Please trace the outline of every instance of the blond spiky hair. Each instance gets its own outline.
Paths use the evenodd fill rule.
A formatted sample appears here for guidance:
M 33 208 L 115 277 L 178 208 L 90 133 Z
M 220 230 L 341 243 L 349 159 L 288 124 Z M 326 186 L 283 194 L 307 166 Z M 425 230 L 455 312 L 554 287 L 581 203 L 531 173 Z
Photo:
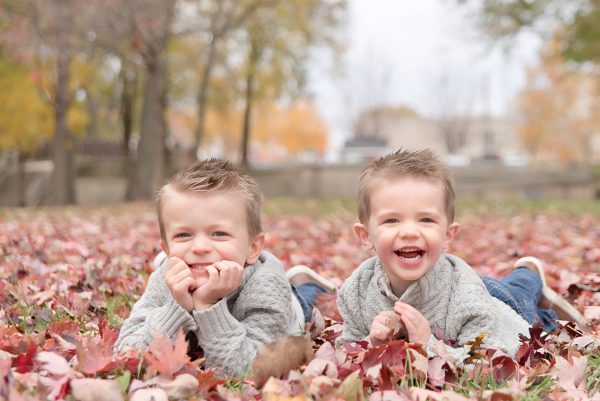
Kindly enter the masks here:
M 166 244 L 166 237 L 162 212 L 162 207 L 165 200 L 173 191 L 183 193 L 196 192 L 200 193 L 215 192 L 232 192 L 244 199 L 247 218 L 248 231 L 250 238 L 254 238 L 262 232 L 261 213 L 262 192 L 255 180 L 236 167 L 229 161 L 212 158 L 200 161 L 190 167 L 183 170 L 170 179 L 168 183 L 159 190 L 156 205 L 161 237 Z
M 363 171 L 360 178 L 358 189 L 357 201 L 359 221 L 363 224 L 367 223 L 370 216 L 370 197 L 372 189 L 380 179 L 391 179 L 411 177 L 423 179 L 442 184 L 445 196 L 446 213 L 449 223 L 453 223 L 455 212 L 454 201 L 455 197 L 454 186 L 450 171 L 440 160 L 436 154 L 429 149 L 411 151 L 400 149 L 392 153 L 375 160 L 368 165 Z

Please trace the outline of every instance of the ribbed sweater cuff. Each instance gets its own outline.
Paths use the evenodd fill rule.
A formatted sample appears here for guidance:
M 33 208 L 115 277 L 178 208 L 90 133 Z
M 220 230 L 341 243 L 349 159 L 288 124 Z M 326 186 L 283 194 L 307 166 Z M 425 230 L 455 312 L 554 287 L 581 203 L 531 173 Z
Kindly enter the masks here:
M 193 315 L 197 326 L 197 333 L 198 339 L 207 338 L 229 334 L 240 327 L 240 322 L 232 316 L 227 307 L 226 299 L 223 299 L 206 310 L 197 311 L 193 311 Z
M 184 309 L 172 298 L 154 317 L 152 326 L 153 326 L 155 332 L 148 333 L 148 341 L 149 343 L 157 330 L 172 339 L 174 339 L 181 328 L 185 332 L 195 329 L 195 323 L 191 315 Z

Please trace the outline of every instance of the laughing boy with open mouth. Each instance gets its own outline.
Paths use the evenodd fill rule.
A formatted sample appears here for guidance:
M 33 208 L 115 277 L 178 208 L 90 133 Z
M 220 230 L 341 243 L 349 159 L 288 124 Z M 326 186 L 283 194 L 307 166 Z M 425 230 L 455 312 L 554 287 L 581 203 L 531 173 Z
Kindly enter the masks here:
M 479 277 L 468 264 L 461 259 L 444 251 L 459 231 L 459 224 L 454 221 L 454 189 L 449 171 L 431 150 L 409 151 L 400 150 L 374 161 L 366 167 L 360 179 L 357 199 L 359 223 L 354 226 L 355 232 L 365 248 L 373 250 L 376 255 L 362 263 L 345 282 L 338 295 L 338 306 L 344 322 L 342 335 L 338 341 L 368 340 L 374 346 L 402 337 L 412 342 L 421 343 L 429 349 L 441 338 L 459 346 L 449 351 L 458 359 L 465 355 L 464 345 L 485 332 L 485 343 L 513 356 L 519 347 L 519 334 L 527 335 L 530 324 L 541 323 L 548 332 L 556 327 L 555 319 L 573 320 L 583 326 L 586 320 L 568 303 L 546 285 L 541 264 L 536 258 L 526 257 L 516 262 L 514 271 L 505 278 Z

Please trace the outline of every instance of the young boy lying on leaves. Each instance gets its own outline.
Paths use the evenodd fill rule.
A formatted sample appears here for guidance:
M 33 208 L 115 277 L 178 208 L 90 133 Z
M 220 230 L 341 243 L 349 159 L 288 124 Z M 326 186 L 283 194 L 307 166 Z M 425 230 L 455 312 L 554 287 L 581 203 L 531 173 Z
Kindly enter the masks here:
M 459 224 L 454 221 L 454 187 L 449 171 L 429 149 L 412 152 L 400 150 L 373 162 L 363 171 L 358 188 L 358 214 L 360 222 L 354 226 L 355 233 L 367 249 L 375 250 L 376 255 L 362 263 L 347 280 L 339 291 L 337 303 L 344 323 L 340 341 L 368 340 L 374 346 L 402 337 L 430 348 L 439 338 L 459 344 L 452 354 L 459 360 L 467 356 L 463 346 L 485 332 L 484 342 L 513 356 L 519 347 L 519 334 L 527 335 L 531 324 L 541 322 L 548 332 L 556 327 L 557 311 L 563 320 L 574 320 L 584 326 L 585 320 L 571 305 L 546 286 L 541 263 L 533 257 L 523 258 L 516 262 L 514 272 L 500 280 L 489 277 L 480 278 L 467 263 L 457 257 L 443 252 L 459 231 Z M 548 308 L 552 305 L 556 311 Z
M 331 284 L 306 267 L 294 267 L 287 277 L 282 264 L 277 258 L 263 250 L 265 237 L 261 227 L 261 205 L 262 193 L 254 180 L 237 169 L 228 161 L 212 159 L 199 162 L 176 175 L 159 191 L 157 207 L 161 236 L 161 245 L 166 256 L 150 277 L 146 290 L 123 325 L 116 346 L 117 350 L 130 346 L 142 348 L 150 344 L 155 334 L 160 333 L 175 341 L 180 330 L 186 333 L 192 356 L 197 356 L 197 351 L 203 351 L 206 366 L 222 368 L 226 374 L 240 376 L 250 368 L 258 350 L 263 346 L 286 334 L 301 334 L 306 321 L 312 317 L 312 304 L 317 293 L 334 288 Z M 299 286 L 290 286 L 288 279 Z

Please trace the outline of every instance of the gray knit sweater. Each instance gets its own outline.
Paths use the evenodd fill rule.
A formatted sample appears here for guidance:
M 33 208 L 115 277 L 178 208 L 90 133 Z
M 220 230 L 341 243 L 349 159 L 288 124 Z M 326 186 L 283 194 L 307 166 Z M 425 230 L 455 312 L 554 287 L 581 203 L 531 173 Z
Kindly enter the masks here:
M 151 275 L 146 290 L 133 308 L 130 316 L 123 324 L 115 347 L 119 349 L 130 346 L 143 348 L 151 342 L 154 334 L 159 332 L 175 340 L 180 329 L 186 333 L 190 331 L 194 332 L 198 340 L 198 345 L 203 349 L 206 367 L 221 367 L 228 375 L 241 375 L 248 371 L 257 352 L 263 345 L 272 342 L 280 336 L 290 333 L 295 334 L 304 327 L 304 315 L 298 316 L 293 310 L 291 288 L 285 276 L 283 265 L 277 258 L 267 252 L 263 252 L 256 263 L 245 267 L 239 288 L 230 295 L 206 310 L 189 313 L 178 304 L 172 296 L 164 279 L 166 261 L 155 271 Z
M 399 298 L 392 292 L 389 281 L 382 268 L 378 257 L 371 258 L 362 263 L 345 282 L 338 294 L 337 304 L 344 321 L 343 330 L 340 341 L 362 340 L 368 338 L 372 321 L 381 311 L 393 309 L 395 302 L 399 300 L 412 306 L 421 312 L 428 321 L 433 334 L 441 339 L 457 341 L 459 346 L 463 346 L 466 342 L 474 339 L 482 332 L 486 332 L 485 343 L 500 349 L 514 357 L 519 345 L 519 333 L 528 334 L 529 324 L 507 305 L 490 295 L 479 277 L 468 264 L 458 257 L 443 253 L 432 269 L 411 285 Z M 454 351 L 454 355 L 461 354 Z

